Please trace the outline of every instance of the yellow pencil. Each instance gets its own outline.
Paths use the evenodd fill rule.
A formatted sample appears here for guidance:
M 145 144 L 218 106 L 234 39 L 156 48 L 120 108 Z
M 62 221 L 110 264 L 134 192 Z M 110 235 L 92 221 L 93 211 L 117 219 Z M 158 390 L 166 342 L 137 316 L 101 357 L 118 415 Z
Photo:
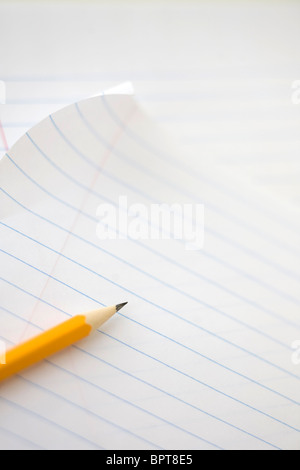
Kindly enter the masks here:
M 123 307 L 128 303 L 128 302 L 114 306 L 108 307 L 93 311 L 80 315 L 75 316 L 59 325 L 7 351 L 5 359 L 5 364 L 0 365 L 0 382 L 14 375 L 28 367 L 56 353 L 82 339 L 88 336 L 94 330 L 98 328 Z

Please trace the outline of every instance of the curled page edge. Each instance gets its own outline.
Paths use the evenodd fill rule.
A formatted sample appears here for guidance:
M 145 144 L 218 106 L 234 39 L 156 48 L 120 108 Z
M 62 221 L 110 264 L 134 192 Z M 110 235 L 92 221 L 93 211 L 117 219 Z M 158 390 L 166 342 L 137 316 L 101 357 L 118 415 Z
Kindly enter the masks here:
M 136 94 L 132 82 L 126 81 L 108 89 L 100 90 L 94 94 L 88 96 L 84 99 L 95 98 L 100 96 L 119 95 L 128 95 L 132 96 Z M 10 151 L 13 146 L 18 142 L 19 138 L 13 142 L 7 149 L 0 153 L 0 162 L 4 156 L 5 156 L 6 152 Z M 5 101 L 1 101 L 2 94 L 4 97 L 5 92 L 5 88 L 1 88 L 1 85 L 5 83 L 0 81 L 0 104 L 5 104 Z M 35 125 L 28 128 L 27 131 L 39 124 L 43 119 L 36 122 Z M 67 106 L 64 106 L 56 111 L 58 111 L 65 108 Z M 45 114 L 44 118 L 47 118 L 47 114 Z
M 134 87 L 132 83 L 133 82 L 127 81 L 106 90 L 102 90 L 99 92 L 89 97 L 95 97 L 99 96 L 116 94 L 121 95 L 134 95 L 135 93 Z

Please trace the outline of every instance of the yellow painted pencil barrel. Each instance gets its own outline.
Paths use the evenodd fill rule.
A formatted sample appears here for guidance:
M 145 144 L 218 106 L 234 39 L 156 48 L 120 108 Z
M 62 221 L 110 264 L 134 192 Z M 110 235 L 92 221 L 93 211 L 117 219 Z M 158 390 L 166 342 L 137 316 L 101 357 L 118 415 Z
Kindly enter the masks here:
M 7 351 L 6 356 L 6 364 L 0 365 L 0 382 L 56 353 L 64 349 L 89 335 L 93 330 L 98 328 L 113 315 L 123 307 L 126 303 L 97 310 L 80 315 L 75 316 L 70 319 Z

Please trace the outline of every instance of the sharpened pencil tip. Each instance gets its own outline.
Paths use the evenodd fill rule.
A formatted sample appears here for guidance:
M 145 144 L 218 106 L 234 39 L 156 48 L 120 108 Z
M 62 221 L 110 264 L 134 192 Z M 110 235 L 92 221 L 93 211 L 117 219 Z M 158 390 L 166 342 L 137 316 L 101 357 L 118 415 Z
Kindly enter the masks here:
M 120 304 L 116 305 L 116 312 L 117 312 L 123 308 L 124 306 L 128 304 L 128 302 L 127 302 Z

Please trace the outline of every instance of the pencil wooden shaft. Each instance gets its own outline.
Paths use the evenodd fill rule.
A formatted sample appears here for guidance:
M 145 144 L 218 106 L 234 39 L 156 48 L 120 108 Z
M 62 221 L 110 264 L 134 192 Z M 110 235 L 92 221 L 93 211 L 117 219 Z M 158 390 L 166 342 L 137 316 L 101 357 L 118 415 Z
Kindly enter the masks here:
M 92 330 L 98 328 L 116 312 L 116 306 L 112 307 L 107 307 L 100 310 L 96 310 L 82 315 L 78 315 L 51 329 L 42 333 L 35 337 L 13 348 L 6 353 L 6 364 L 0 364 L 0 381 L 4 380 L 26 368 L 58 352 L 67 347 L 88 336 Z
M 52 355 L 89 335 L 92 329 L 92 327 L 86 323 L 86 318 L 83 314 L 72 318 L 69 320 L 13 348 L 6 353 L 6 364 L 0 365 L 0 381 L 4 380 L 26 368 Z

